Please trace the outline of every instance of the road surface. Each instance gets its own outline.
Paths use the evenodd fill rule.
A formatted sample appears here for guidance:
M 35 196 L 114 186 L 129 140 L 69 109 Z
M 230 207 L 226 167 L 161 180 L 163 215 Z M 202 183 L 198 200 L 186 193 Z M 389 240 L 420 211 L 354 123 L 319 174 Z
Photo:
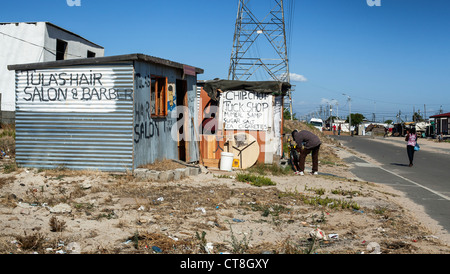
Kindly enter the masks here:
M 346 158 L 346 161 L 354 165 L 351 172 L 359 178 L 364 180 L 388 185 L 407 194 L 407 197 L 416 203 L 423 206 L 427 215 L 438 222 L 442 227 L 450 233 L 450 151 L 445 150 L 437 151 L 426 150 L 422 149 L 414 154 L 414 167 L 408 167 L 409 163 L 406 150 L 406 144 L 401 137 L 388 137 L 389 142 L 380 142 L 372 139 L 368 136 L 330 136 L 337 139 L 345 146 L 349 148 L 373 159 L 380 164 L 370 163 L 357 157 Z M 419 144 L 426 140 L 419 141 Z

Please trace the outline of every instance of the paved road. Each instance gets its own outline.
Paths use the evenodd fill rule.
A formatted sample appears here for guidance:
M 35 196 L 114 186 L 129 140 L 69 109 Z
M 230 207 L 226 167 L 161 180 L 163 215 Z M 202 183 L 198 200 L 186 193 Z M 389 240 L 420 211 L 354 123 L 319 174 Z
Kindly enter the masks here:
M 415 153 L 414 162 L 414 166 L 410 168 L 406 150 L 406 142 L 400 147 L 390 143 L 374 141 L 370 137 L 362 136 L 331 136 L 337 139 L 344 145 L 379 162 L 380 166 L 374 165 L 356 157 L 347 158 L 346 160 L 356 166 L 350 171 L 361 179 L 384 184 L 389 185 L 407 194 L 407 196 L 417 204 L 424 206 L 426 213 L 450 233 L 450 154 L 445 153 L 431 152 L 422 150 Z

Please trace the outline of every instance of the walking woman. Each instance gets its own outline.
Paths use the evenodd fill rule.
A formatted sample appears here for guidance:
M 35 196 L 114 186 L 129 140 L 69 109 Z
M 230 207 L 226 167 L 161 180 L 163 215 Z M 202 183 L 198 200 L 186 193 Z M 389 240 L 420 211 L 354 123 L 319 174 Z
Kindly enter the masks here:
M 413 163 L 415 148 L 417 141 L 417 136 L 415 128 L 411 128 L 413 129 L 407 130 L 405 141 L 407 141 L 407 152 L 409 160 L 409 167 L 413 167 Z

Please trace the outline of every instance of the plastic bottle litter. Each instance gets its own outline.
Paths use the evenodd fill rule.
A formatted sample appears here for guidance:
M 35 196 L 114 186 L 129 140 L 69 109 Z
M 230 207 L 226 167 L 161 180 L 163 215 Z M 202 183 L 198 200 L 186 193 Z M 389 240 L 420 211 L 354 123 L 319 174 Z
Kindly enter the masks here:
M 206 214 L 206 212 L 205 208 L 199 207 L 200 208 L 196 208 L 195 210 L 200 211 L 202 211 L 203 214 Z
M 367 251 L 373 251 L 369 254 L 381 254 L 380 247 L 380 245 L 378 243 L 374 242 L 370 242 L 367 246 Z
M 162 251 L 159 247 L 155 246 L 152 246 L 152 250 L 157 253 L 161 253 Z
M 213 251 L 213 245 L 212 243 L 208 242 L 205 247 L 206 252 L 209 254 L 211 254 Z
M 339 239 L 339 235 L 337 234 L 330 234 L 329 233 L 328 238 L 333 239 Z

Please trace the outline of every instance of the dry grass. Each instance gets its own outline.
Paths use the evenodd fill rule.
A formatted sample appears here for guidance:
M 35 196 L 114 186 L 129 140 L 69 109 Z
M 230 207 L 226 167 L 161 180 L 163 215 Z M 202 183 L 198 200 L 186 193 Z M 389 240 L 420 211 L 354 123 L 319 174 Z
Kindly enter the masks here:
M 8 155 L 8 156 L 13 157 L 15 154 L 15 125 L 3 124 L 2 123 L 0 130 L 0 150 Z M 3 155 L 0 155 L 0 158 L 3 158 Z
M 58 220 L 54 215 L 50 220 L 49 222 L 49 226 L 50 226 L 52 232 L 62 232 L 66 227 L 66 222 Z
M 56 179 L 54 171 L 45 171 L 33 176 L 48 176 L 47 185 L 56 184 L 53 190 L 36 188 L 30 195 L 33 188 L 28 187 L 28 195 L 17 193 L 24 200 L 32 201 L 31 197 L 42 201 L 64 201 L 72 206 L 73 212 L 68 215 L 48 216 L 48 229 L 38 231 L 24 229 L 24 235 L 1 235 L 0 252 L 27 253 L 33 252 L 44 253 L 53 253 L 59 248 L 60 235 L 71 235 L 70 231 L 77 231 L 85 226 L 76 227 L 79 222 L 99 222 L 95 227 L 108 223 L 109 230 L 115 228 L 129 233 L 118 242 L 103 243 L 88 253 L 136 253 L 195 254 L 207 252 L 205 246 L 210 234 L 221 233 L 222 242 L 214 242 L 214 252 L 249 253 L 255 254 L 265 252 L 294 254 L 315 252 L 340 253 L 355 253 L 355 243 L 361 242 L 358 231 L 371 231 L 374 224 L 354 223 L 339 217 L 337 222 L 329 216 L 352 216 L 352 209 L 338 208 L 304 202 L 309 199 L 331 195 L 329 190 L 318 192 L 316 187 L 310 186 L 302 192 L 294 191 L 281 191 L 275 187 L 255 187 L 227 178 L 214 178 L 217 182 L 213 184 L 178 183 L 152 183 L 133 180 L 127 175 L 112 175 L 91 173 L 90 180 L 94 179 L 98 181 L 93 188 L 81 190 L 77 184 L 70 183 L 82 181 L 77 177 L 71 177 L 64 171 L 67 176 L 60 180 Z M 420 227 L 411 223 L 405 213 L 397 209 L 381 208 L 370 210 L 365 208 L 363 218 L 377 220 L 387 232 L 383 240 L 379 242 L 384 253 L 413 253 L 418 252 L 413 244 L 400 240 L 405 238 L 424 239 L 428 233 Z M 339 235 L 347 241 L 312 242 L 306 237 L 285 236 L 275 241 L 269 241 L 264 234 L 263 241 L 254 241 L 259 236 L 258 231 L 269 228 L 271 234 L 301 228 L 305 223 L 314 226 L 319 225 L 324 231 L 347 231 Z M 81 242 L 104 237 L 104 231 L 93 229 L 89 234 L 75 240 Z M 239 224 L 233 222 L 234 217 L 246 219 L 244 225 L 254 227 L 245 233 L 235 227 Z M 8 244 L 5 237 L 12 237 L 18 241 L 16 245 Z M 363 191 L 358 187 L 360 197 L 369 197 L 371 192 Z M 153 229 L 155 225 L 168 228 L 162 231 Z M 120 203 L 125 199 L 132 201 L 128 206 Z M 21 219 L 12 215 L 7 218 L 12 221 Z M 173 238 L 170 231 L 177 231 L 177 239 Z M 122 245 L 126 240 L 132 242 L 127 246 Z M 10 185 L 13 179 L 7 176 Z M 349 195 L 339 192 L 341 197 Z M 352 242 L 351 246 L 346 246 L 346 242 Z M 134 216 L 132 221 L 128 216 Z
M 31 235 L 26 235 L 26 232 L 24 236 L 20 235 L 16 236 L 16 238 L 18 242 L 20 247 L 25 250 L 38 250 L 42 248 L 42 244 L 44 241 L 44 236 L 40 233 L 35 233 Z
M 44 176 L 59 178 L 57 179 L 61 179 L 65 177 L 87 177 L 94 176 L 100 178 L 106 178 L 110 176 L 110 175 L 104 172 L 102 172 L 98 170 L 72 170 L 61 166 L 61 167 L 53 169 L 46 169 L 38 170 L 43 172 L 46 175 Z
M 305 253 L 356 253 L 366 247 L 360 243 L 367 237 L 376 237 L 384 253 L 412 253 L 423 252 L 412 239 L 416 239 L 427 245 L 433 245 L 427 237 L 431 233 L 415 223 L 402 211 L 396 208 L 363 208 L 364 214 L 354 213 L 352 208 L 327 206 L 331 203 L 332 189 L 327 188 L 322 191 L 321 187 L 310 184 L 300 191 L 283 191 L 275 186 L 256 187 L 238 181 L 229 176 L 193 177 L 184 181 L 164 183 L 139 181 L 130 174 L 110 174 L 93 170 L 87 171 L 75 171 L 62 168 L 48 170 L 29 170 L 19 169 L 9 175 L 0 175 L 0 208 L 2 212 L 2 229 L 12 231 L 13 224 L 24 231 L 22 236 L 12 232 L 0 234 L 0 253 L 54 253 L 62 248 L 60 243 L 63 234 L 66 244 L 72 241 L 80 242 L 86 253 L 161 253 L 191 254 L 206 253 L 205 243 L 213 241 L 215 253 L 224 252 L 242 252 L 255 254 L 264 252 L 294 254 Z M 358 191 L 357 198 L 371 198 L 373 191 L 363 191 L 369 184 L 362 185 L 340 178 L 328 178 L 340 199 L 356 196 L 351 191 Z M 324 143 L 320 152 L 321 165 L 341 166 L 341 160 L 333 151 L 334 141 L 317 131 Z M 342 240 L 312 242 L 307 235 L 312 226 L 319 226 L 326 232 L 338 232 Z M 278 167 L 256 166 L 252 172 L 264 174 L 277 182 L 281 180 L 297 180 L 295 176 L 288 176 Z M 72 213 L 54 216 L 48 213 L 43 204 L 51 206 L 64 202 L 72 207 Z M 156 170 L 182 168 L 185 166 L 166 159 L 144 167 Z M 18 202 L 33 204 L 30 208 L 17 207 Z M 373 229 L 379 227 L 387 231 L 381 234 Z M 87 188 L 81 187 L 86 181 L 93 186 Z M 300 130 L 305 124 L 299 124 L 294 127 Z M 29 220 L 33 220 L 41 224 L 29 224 Z M 245 222 L 233 222 L 242 218 Z M 131 241 L 131 245 L 123 245 L 127 241 Z M 272 235 L 277 235 L 276 239 L 270 239 Z
M 15 176 L 10 176 L 6 177 L 1 177 L 0 180 L 0 189 L 5 185 L 12 183 L 15 179 Z
M 140 168 L 144 168 L 152 170 L 160 171 L 171 170 L 181 168 L 185 168 L 185 166 L 181 164 L 174 162 L 175 161 L 164 159 L 166 160 L 162 160 L 156 161 L 152 164 L 149 164 L 141 166 Z
M 199 241 L 193 238 L 185 240 L 176 240 L 169 237 L 165 235 L 159 233 L 145 232 L 139 232 L 128 239 L 134 242 L 133 243 L 134 247 L 138 250 L 142 250 L 143 253 L 149 252 L 152 253 L 167 253 L 186 254 L 199 253 Z

